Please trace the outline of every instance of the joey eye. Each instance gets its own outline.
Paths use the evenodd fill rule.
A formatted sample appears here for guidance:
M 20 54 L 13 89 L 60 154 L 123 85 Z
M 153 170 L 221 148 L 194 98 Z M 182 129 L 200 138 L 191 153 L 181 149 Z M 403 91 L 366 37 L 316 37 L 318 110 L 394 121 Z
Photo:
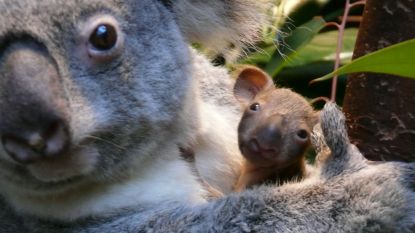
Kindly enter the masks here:
M 114 26 L 113 26 L 109 24 L 99 24 L 94 30 L 91 35 L 89 39 L 89 43 L 96 49 L 101 51 L 108 50 L 112 49 L 115 45 L 117 41 L 117 32 Z
M 308 139 L 308 132 L 305 130 L 301 130 L 297 131 L 297 137 L 302 140 L 304 140 Z
M 253 111 L 259 111 L 260 109 L 260 104 L 259 103 L 255 103 L 251 105 L 250 105 L 249 109 Z

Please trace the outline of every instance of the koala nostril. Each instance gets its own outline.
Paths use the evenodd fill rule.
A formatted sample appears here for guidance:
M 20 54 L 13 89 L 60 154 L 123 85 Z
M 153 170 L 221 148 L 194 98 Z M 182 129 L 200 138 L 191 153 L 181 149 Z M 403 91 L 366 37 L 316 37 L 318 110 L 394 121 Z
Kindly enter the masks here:
M 37 132 L 32 134 L 28 137 L 28 146 L 34 150 L 36 152 L 41 153 L 44 149 L 46 145 L 44 138 L 38 133 Z
M 302 129 L 303 130 L 298 130 L 296 134 L 296 136 L 299 140 L 303 141 L 308 140 L 309 135 L 307 131 Z
M 63 152 L 68 149 L 70 140 L 69 133 L 69 131 L 65 123 L 64 123 L 60 121 L 55 121 L 51 126 L 46 132 L 44 136 L 45 140 L 45 145 L 43 149 L 43 153 L 42 154 L 47 157 L 52 157 Z
M 9 155 L 12 158 L 16 161 L 23 164 L 28 164 L 34 162 L 40 158 L 40 155 L 31 149 L 32 148 L 28 145 L 22 140 L 18 138 L 8 135 L 2 137 L 2 143 L 5 150 Z
M 32 163 L 45 158 L 51 158 L 65 153 L 65 152 L 69 147 L 70 140 L 68 128 L 67 129 L 66 124 L 60 121 L 56 121 L 46 130 L 42 132 L 37 131 L 20 135 L 4 135 L 2 138 L 2 143 L 5 150 L 15 161 L 25 164 Z

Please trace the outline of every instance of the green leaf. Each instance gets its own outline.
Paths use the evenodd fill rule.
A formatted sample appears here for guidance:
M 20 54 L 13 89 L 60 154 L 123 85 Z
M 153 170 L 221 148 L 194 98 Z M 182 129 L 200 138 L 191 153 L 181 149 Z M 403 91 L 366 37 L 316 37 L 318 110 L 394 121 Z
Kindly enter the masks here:
M 311 82 L 316 82 L 331 79 L 334 75 L 339 75 L 360 72 L 364 72 L 381 73 L 401 76 L 415 79 L 415 39 L 411 39 L 374 52 L 361 57 L 355 60 L 348 64 L 341 67 L 335 71 L 324 76 L 320 78 L 314 80 Z
M 278 50 L 273 53 L 270 60 L 265 68 L 265 71 L 272 76 L 275 76 L 292 58 L 296 55 L 296 51 L 310 42 L 317 33 L 324 27 L 326 22 L 321 18 L 315 18 L 304 24 L 295 29 L 289 36 L 285 37 L 283 41 Z
M 297 67 L 305 65 L 316 62 L 325 61 L 334 61 L 336 53 L 338 35 L 338 31 L 337 30 L 331 31 L 320 33 L 314 37 L 312 41 L 302 48 L 303 49 L 298 50 L 296 56 L 290 61 L 288 63 L 286 67 Z M 357 32 L 357 28 L 349 28 L 344 31 L 342 54 L 341 52 L 341 60 L 342 64 L 350 62 L 354 48 Z

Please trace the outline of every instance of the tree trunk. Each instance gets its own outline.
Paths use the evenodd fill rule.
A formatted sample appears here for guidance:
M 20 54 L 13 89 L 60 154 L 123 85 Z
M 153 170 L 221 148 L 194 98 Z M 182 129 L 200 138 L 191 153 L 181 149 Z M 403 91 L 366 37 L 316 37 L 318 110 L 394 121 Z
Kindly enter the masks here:
M 415 161 L 415 81 L 409 79 L 388 75 L 363 73 L 350 75 L 348 79 L 343 107 L 346 114 L 349 134 L 353 143 L 357 145 L 366 157 L 373 160 L 388 160 Z M 415 38 L 415 0 L 367 0 L 360 28 L 354 53 L 354 59 L 368 53 L 411 38 Z

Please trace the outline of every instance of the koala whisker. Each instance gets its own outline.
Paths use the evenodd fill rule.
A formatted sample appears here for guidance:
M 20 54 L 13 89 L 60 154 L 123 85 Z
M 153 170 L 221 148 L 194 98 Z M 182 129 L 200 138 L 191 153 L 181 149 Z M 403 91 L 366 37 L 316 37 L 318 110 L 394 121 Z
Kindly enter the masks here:
M 119 145 L 113 142 L 102 138 L 97 136 L 91 135 L 89 135 L 85 137 L 93 139 L 104 142 L 118 148 L 118 149 L 125 150 L 126 150 L 126 148 Z

